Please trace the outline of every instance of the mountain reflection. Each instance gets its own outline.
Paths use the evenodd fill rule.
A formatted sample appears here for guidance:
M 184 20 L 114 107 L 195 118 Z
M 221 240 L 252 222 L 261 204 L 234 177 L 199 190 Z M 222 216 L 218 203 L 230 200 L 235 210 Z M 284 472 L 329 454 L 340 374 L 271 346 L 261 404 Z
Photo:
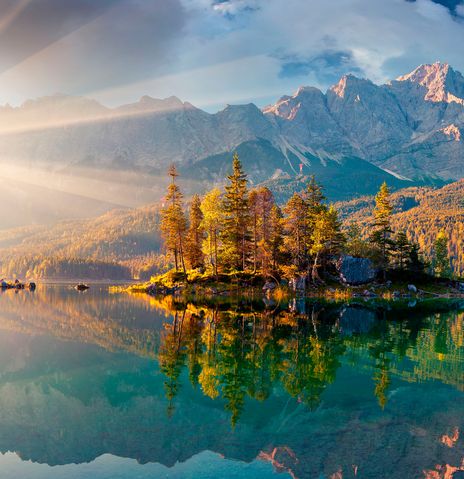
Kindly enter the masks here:
M 311 302 L 279 306 L 247 301 L 198 305 L 167 297 L 160 300 L 143 296 L 111 295 L 96 288 L 83 295 L 65 288 L 44 288 L 34 292 L 0 294 L 0 452 L 15 451 L 24 459 L 51 464 L 83 463 L 106 453 L 171 466 L 207 449 L 248 463 L 256 458 L 271 462 L 277 470 L 290 472 L 294 477 L 383 477 L 388 470 L 388 477 L 442 477 L 449 465 L 460 471 L 464 448 L 461 432 L 464 426 L 464 314 L 460 303 L 423 302 L 412 308 L 390 305 L 384 306 Z

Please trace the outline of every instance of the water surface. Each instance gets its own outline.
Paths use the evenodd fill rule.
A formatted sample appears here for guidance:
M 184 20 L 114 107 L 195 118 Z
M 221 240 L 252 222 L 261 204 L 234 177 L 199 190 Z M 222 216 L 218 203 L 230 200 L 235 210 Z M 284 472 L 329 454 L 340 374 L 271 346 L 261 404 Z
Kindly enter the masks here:
M 0 478 L 8 478 L 268 478 L 464 478 L 464 308 L 458 303 L 420 303 L 379 308 L 375 305 L 304 303 L 281 305 L 244 301 L 211 305 L 182 304 L 170 298 L 159 300 L 147 297 L 108 293 L 107 288 L 95 286 L 81 294 L 66 286 L 46 286 L 34 291 L 0 292 Z

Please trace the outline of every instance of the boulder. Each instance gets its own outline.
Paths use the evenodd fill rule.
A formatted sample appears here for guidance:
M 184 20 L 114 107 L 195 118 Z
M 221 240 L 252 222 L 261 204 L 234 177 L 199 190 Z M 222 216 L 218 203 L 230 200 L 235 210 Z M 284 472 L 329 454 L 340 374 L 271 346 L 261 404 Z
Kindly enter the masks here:
M 376 271 L 371 260 L 367 258 L 362 258 L 345 255 L 339 258 L 337 264 L 337 268 L 341 280 L 345 283 L 351 285 L 356 285 L 368 283 L 374 280 L 376 276 Z
M 269 281 L 264 284 L 262 290 L 264 291 L 262 292 L 272 291 L 276 288 L 276 284 L 273 282 Z
M 417 293 L 417 287 L 413 284 L 408 284 L 408 286 L 407 287 L 409 292 L 413 293 Z

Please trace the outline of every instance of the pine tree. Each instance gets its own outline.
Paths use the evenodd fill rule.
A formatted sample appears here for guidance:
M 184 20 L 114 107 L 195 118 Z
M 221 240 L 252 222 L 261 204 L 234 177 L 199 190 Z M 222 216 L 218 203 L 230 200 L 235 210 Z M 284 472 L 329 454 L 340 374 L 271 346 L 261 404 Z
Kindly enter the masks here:
M 183 195 L 176 183 L 176 179 L 178 174 L 174 165 L 169 168 L 169 173 L 171 180 L 165 200 L 165 206 L 162 211 L 161 222 L 161 230 L 167 251 L 171 253 L 174 257 L 176 272 L 181 264 L 184 273 L 186 271 L 184 257 L 184 251 L 185 235 L 187 228 L 187 222 L 183 211 L 182 202 Z
M 201 209 L 203 216 L 201 227 L 206 233 L 206 238 L 203 243 L 203 248 L 213 269 L 214 274 L 217 276 L 218 272 L 218 259 L 221 247 L 220 242 L 220 238 L 224 223 L 224 214 L 222 208 L 222 204 L 221 193 L 219 189 L 215 188 L 205 195 L 201 203 Z
M 326 259 L 324 255 L 334 255 L 340 252 L 344 243 L 344 237 L 341 231 L 341 224 L 338 218 L 337 210 L 332 205 L 327 209 L 322 209 L 315 218 L 315 221 L 312 236 L 312 245 L 310 252 L 313 257 L 311 276 L 313 282 L 320 282 L 320 277 L 318 271 L 321 261 Z
M 411 245 L 408 240 L 406 233 L 403 231 L 397 232 L 396 239 L 394 245 L 394 252 L 398 268 L 402 271 L 409 266 L 410 257 L 411 253 Z
M 224 229 L 222 237 L 228 260 L 231 266 L 240 270 L 245 270 L 249 247 L 250 236 L 249 227 L 250 218 L 249 211 L 247 181 L 247 177 L 242 168 L 242 165 L 236 152 L 233 158 L 233 173 L 227 177 L 229 184 L 225 187 L 226 191 L 223 203 L 223 207 L 225 216 Z
M 448 239 L 444 231 L 441 231 L 437 236 L 434 245 L 434 259 L 433 264 L 434 268 L 434 272 L 436 276 L 445 278 L 450 277 L 451 273 L 450 260 L 448 252 Z
M 371 237 L 371 242 L 379 248 L 380 260 L 381 267 L 385 270 L 388 266 L 391 247 L 393 243 L 391 239 L 392 230 L 391 225 L 391 220 L 393 209 L 390 198 L 390 190 L 385 182 L 381 185 L 380 189 L 375 198 L 374 219 L 373 225 L 375 229 Z
M 301 195 L 294 193 L 285 206 L 284 209 L 285 216 L 284 221 L 284 232 L 285 230 L 284 246 L 291 259 L 292 264 L 298 271 L 302 271 L 306 267 L 307 261 L 306 247 L 307 235 L 307 205 Z
M 324 195 L 322 190 L 322 186 L 316 182 L 315 175 L 311 175 L 304 195 L 304 199 L 306 200 L 308 207 L 311 212 L 316 212 L 320 211 L 324 201 L 326 199 Z
M 362 238 L 362 231 L 360 227 L 356 222 L 351 222 L 346 233 L 346 250 L 349 255 L 356 257 L 364 257 L 368 255 L 368 246 L 366 242 Z
M 412 243 L 410 249 L 409 253 L 408 268 L 411 272 L 420 273 L 424 272 L 425 266 L 423 261 L 420 256 L 420 251 L 418 243 Z
M 199 195 L 194 195 L 191 203 L 189 219 L 189 227 L 186 239 L 186 250 L 185 252 L 187 261 L 192 269 L 196 269 L 204 266 L 204 260 L 202 248 L 202 245 L 205 234 L 202 224 L 203 218 L 203 214 L 201 208 L 201 201 Z

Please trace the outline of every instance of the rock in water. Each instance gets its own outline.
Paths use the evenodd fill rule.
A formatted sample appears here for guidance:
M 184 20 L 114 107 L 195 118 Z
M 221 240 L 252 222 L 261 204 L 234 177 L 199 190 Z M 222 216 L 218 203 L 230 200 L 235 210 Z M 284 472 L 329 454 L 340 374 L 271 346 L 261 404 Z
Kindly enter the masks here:
M 345 284 L 355 285 L 364 284 L 374 280 L 376 275 L 376 271 L 371 260 L 367 258 L 361 258 L 345 255 L 340 258 L 338 262 L 337 267 L 341 279 Z
M 417 287 L 413 284 L 408 284 L 408 288 L 407 286 L 409 292 L 413 293 L 417 293 Z
M 85 291 L 89 289 L 90 287 L 88 285 L 81 283 L 80 283 L 76 285 L 75 288 L 78 291 Z

